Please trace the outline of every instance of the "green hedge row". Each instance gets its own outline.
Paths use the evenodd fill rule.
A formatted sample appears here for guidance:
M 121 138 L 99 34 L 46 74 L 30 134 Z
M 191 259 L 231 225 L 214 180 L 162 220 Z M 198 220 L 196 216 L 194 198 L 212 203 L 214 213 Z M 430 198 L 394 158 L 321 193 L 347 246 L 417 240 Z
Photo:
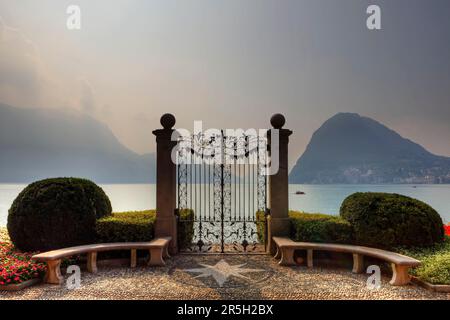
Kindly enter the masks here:
M 340 216 L 334 216 L 323 214 L 310 214 L 299 212 L 290 211 L 291 225 L 291 236 L 293 240 L 311 242 L 352 243 L 359 245 L 392 250 L 399 246 L 410 247 L 428 247 L 444 241 L 444 231 L 442 219 L 436 211 L 428 205 L 416 199 L 397 194 L 366 192 L 368 193 L 355 193 L 346 198 L 343 202 L 340 209 Z
M 156 218 L 156 214 L 155 210 L 140 211 L 115 213 L 110 216 L 98 220 L 96 225 L 97 237 L 97 242 L 138 242 L 149 241 L 154 238 L 154 226 Z M 183 209 L 177 212 L 178 218 L 178 242 L 181 249 L 191 244 L 194 231 L 194 214 L 193 210 L 187 209 Z
M 15 200 L 9 212 L 8 219 L 8 231 L 11 239 L 18 248 L 24 251 L 45 251 L 85 244 L 96 243 L 125 242 L 140 242 L 149 241 L 154 238 L 154 228 L 156 217 L 155 210 L 112 213 L 111 203 L 108 197 L 102 189 L 94 183 L 88 180 L 75 178 L 54 178 L 35 182 L 26 187 Z M 177 212 L 178 218 L 179 242 L 182 247 L 192 242 L 194 231 L 194 212 L 188 208 Z
M 148 210 L 146 211 L 124 212 L 118 213 L 114 213 L 110 216 L 99 219 L 96 224 L 97 242 L 139 242 L 152 240 L 154 236 L 154 225 L 156 214 L 155 210 Z
M 193 238 L 194 234 L 194 211 L 191 209 L 182 209 L 177 211 L 178 221 L 177 231 L 178 243 L 179 248 L 181 249 L 189 247 L 192 243 Z
M 323 214 L 311 214 L 302 212 L 290 211 L 289 213 L 291 224 L 291 238 L 295 241 L 330 243 L 346 243 L 350 244 L 353 243 L 353 229 L 350 223 L 338 216 L 335 216 Z

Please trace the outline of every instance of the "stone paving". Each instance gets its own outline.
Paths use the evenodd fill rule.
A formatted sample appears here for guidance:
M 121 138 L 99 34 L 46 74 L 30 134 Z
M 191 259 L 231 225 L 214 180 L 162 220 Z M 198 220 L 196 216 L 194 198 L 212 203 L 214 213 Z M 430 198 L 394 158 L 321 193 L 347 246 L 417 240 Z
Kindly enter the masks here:
M 348 269 L 318 268 L 309 269 L 303 266 L 289 267 L 280 267 L 271 256 L 261 255 L 179 255 L 169 259 L 166 267 L 150 268 L 142 265 L 133 270 L 127 267 L 100 267 L 97 274 L 82 272 L 81 287 L 73 290 L 67 289 L 65 285 L 59 286 L 39 284 L 18 292 L 0 292 L 0 299 L 371 299 L 450 299 L 450 294 L 432 292 L 417 286 L 393 287 L 388 284 L 389 278 L 383 276 L 381 289 L 377 290 L 370 290 L 366 288 L 367 274 L 354 275 Z

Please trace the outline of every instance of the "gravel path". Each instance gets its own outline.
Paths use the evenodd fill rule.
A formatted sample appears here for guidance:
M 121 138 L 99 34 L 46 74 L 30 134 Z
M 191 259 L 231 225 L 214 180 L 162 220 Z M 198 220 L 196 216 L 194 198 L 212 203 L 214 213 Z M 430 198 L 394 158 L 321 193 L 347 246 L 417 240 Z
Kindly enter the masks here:
M 139 266 L 135 269 L 124 267 L 99 267 L 98 274 L 81 273 L 81 288 L 68 290 L 65 285 L 59 286 L 40 284 L 18 292 L 0 292 L 0 299 L 372 299 L 450 299 L 450 294 L 434 293 L 413 285 L 402 287 L 393 287 L 388 284 L 389 278 L 383 277 L 381 289 L 377 290 L 370 290 L 366 288 L 367 275 L 354 275 L 349 270 L 328 268 L 282 267 L 277 265 L 274 259 L 266 255 L 243 256 L 234 255 L 224 256 L 215 255 L 211 256 L 178 255 L 169 260 L 166 267 L 150 268 Z

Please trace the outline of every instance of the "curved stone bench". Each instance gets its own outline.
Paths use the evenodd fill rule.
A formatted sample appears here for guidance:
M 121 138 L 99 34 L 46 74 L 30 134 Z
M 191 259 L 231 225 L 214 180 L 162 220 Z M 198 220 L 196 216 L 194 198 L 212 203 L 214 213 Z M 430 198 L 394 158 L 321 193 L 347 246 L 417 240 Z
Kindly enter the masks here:
M 172 237 L 157 238 L 149 242 L 135 242 L 113 243 L 106 243 L 86 245 L 72 247 L 49 251 L 35 255 L 32 258 L 37 261 L 47 262 L 47 269 L 44 281 L 46 283 L 57 284 L 61 284 L 63 280 L 60 269 L 61 259 L 81 254 L 87 254 L 87 271 L 93 273 L 97 272 L 97 253 L 101 252 L 119 250 L 131 250 L 131 266 L 132 268 L 136 267 L 137 261 L 137 254 L 136 250 L 149 250 L 150 256 L 148 263 L 149 266 L 161 266 L 165 265 L 163 258 L 169 258 L 168 247 Z
M 278 237 L 273 237 L 273 240 L 277 247 L 277 252 L 274 258 L 280 258 L 279 265 L 295 265 L 294 254 L 295 250 L 307 250 L 307 266 L 313 268 L 313 250 L 340 252 L 353 254 L 353 268 L 352 272 L 357 273 L 362 273 L 364 265 L 363 260 L 364 255 L 384 260 L 391 263 L 393 274 L 390 284 L 398 286 L 408 284 L 411 278 L 408 272 L 409 268 L 420 266 L 421 262 L 413 258 L 396 253 L 380 249 L 366 247 L 362 246 L 339 244 L 300 242 L 296 242 L 288 238 Z

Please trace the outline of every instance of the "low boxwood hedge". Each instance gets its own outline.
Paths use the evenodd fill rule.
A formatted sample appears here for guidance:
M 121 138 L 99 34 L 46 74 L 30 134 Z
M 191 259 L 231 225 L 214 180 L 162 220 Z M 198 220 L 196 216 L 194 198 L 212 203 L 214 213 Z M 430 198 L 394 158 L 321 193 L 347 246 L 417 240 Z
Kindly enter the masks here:
M 155 210 L 149 210 L 145 211 L 138 211 L 114 213 L 110 216 L 99 219 L 96 224 L 97 242 L 101 243 L 112 242 L 134 242 L 149 241 L 153 239 L 154 235 L 154 224 L 156 216 Z
M 192 243 L 193 238 L 194 234 L 194 211 L 191 209 L 180 209 L 182 210 L 177 210 L 178 220 L 177 232 L 178 242 L 179 249 L 183 249 L 189 247 Z
M 335 216 L 323 214 L 314 214 L 294 211 L 290 211 L 289 215 L 291 223 L 291 238 L 295 241 L 331 243 L 340 243 L 353 244 L 353 230 L 351 224 L 338 216 Z
M 114 213 L 110 216 L 98 220 L 96 225 L 97 237 L 97 242 L 134 242 L 149 241 L 154 238 L 154 226 L 156 219 L 156 210 L 147 210 L 145 211 L 137 211 Z M 193 210 L 187 209 L 183 209 L 177 212 L 178 218 L 178 243 L 181 249 L 190 245 L 192 241 L 194 232 L 194 214 Z

